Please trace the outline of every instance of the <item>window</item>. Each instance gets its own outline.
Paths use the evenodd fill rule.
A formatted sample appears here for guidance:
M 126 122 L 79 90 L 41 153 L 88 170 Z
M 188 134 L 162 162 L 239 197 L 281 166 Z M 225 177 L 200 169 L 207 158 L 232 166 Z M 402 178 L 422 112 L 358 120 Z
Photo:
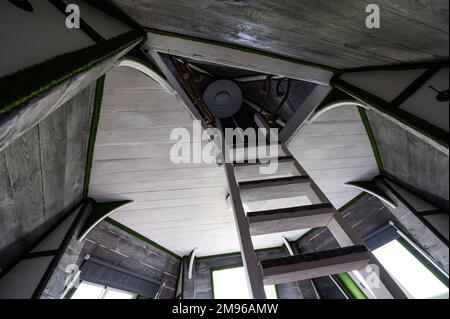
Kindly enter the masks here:
M 135 299 L 136 295 L 131 293 L 119 290 L 113 288 L 95 284 L 82 281 L 73 294 L 71 299 Z
M 402 239 L 395 239 L 377 248 L 372 251 L 375 256 L 383 266 L 406 292 L 413 298 L 422 299 L 449 298 L 449 293 L 448 285 L 443 284 L 444 280 L 439 278 L 435 273 L 432 268 L 419 258 L 416 257 L 412 248 Z
M 214 298 L 217 299 L 250 299 L 244 267 L 234 267 L 230 268 L 221 270 L 216 270 L 212 271 L 212 279 Z M 266 285 L 265 288 L 267 299 L 278 299 L 276 289 L 274 285 Z

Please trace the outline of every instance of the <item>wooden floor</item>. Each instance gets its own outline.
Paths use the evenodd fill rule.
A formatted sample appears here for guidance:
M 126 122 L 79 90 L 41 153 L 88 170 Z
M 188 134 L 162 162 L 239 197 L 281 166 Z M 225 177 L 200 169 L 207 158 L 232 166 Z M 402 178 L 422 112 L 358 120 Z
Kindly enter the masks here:
M 287 146 L 289 150 L 328 198 L 333 205 L 338 209 L 358 195 L 361 192 L 343 185 L 348 181 L 369 180 L 379 174 L 371 145 L 357 108 L 345 106 L 331 110 L 325 113 L 312 123 L 304 127 L 295 135 Z
M 96 142 L 90 188 L 90 196 L 99 201 L 123 199 L 132 199 L 136 203 L 110 216 L 114 219 L 180 255 L 188 255 L 193 248 L 199 247 L 198 255 L 207 255 L 240 251 L 232 212 L 225 206 L 227 190 L 224 169 L 214 164 L 174 164 L 170 159 L 170 151 L 175 142 L 170 140 L 170 134 L 173 128 L 184 127 L 192 132 L 192 121 L 179 100 L 162 89 L 157 83 L 135 70 L 121 67 L 107 74 L 104 96 Z M 304 231 L 296 231 L 259 237 L 254 240 L 255 248 L 264 248 L 282 245 L 281 236 L 286 236 L 291 239 L 297 239 Z M 186 146 L 193 148 L 187 140 Z
M 336 68 L 349 68 L 373 65 L 384 65 L 431 60 L 439 58 L 448 59 L 449 51 L 449 0 L 380 0 L 373 2 L 354 0 L 331 1 L 327 0 L 232 0 L 175 0 L 171 1 L 151 0 L 98 0 L 102 3 L 113 3 L 142 26 L 201 38 L 246 46 Z M 366 7 L 369 3 L 377 3 L 380 9 L 380 29 L 369 29 L 364 25 L 367 16 Z

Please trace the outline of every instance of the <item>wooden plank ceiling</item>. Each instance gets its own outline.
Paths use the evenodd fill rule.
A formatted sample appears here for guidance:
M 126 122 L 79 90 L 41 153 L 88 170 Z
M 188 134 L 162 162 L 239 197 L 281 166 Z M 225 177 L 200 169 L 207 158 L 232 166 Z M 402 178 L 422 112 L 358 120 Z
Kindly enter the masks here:
M 292 139 L 287 146 L 289 150 L 336 208 L 341 207 L 358 195 L 361 192 L 343 185 L 347 182 L 371 179 L 379 173 L 370 142 L 357 108 L 352 106 L 346 106 L 334 109 L 323 114 L 312 123 L 304 126 Z
M 109 3 L 118 7 L 142 26 L 202 38 L 246 46 L 336 68 L 348 68 L 375 65 L 383 65 L 430 60 L 438 58 L 448 59 L 449 51 L 449 0 L 399 0 L 395 1 L 387 0 L 376 1 L 381 11 L 381 29 L 367 29 L 365 25 L 366 7 L 370 2 L 355 0 L 330 1 L 326 0 L 277 0 L 182 0 L 172 1 L 150 0 L 101 0 L 100 3 Z
M 183 127 L 192 131 L 192 121 L 183 107 L 182 101 L 166 92 L 155 82 L 141 73 L 130 68 L 120 67 L 107 74 L 104 97 L 95 147 L 93 166 L 89 195 L 99 201 L 127 199 L 132 199 L 136 203 L 115 213 L 111 217 L 180 255 L 187 255 L 195 246 L 199 248 L 198 255 L 208 255 L 240 251 L 232 213 L 226 206 L 227 187 L 223 168 L 213 164 L 174 164 L 170 158 L 170 150 L 175 142 L 169 139 L 172 128 Z M 281 236 L 286 236 L 290 239 L 297 239 L 305 230 L 271 235 L 258 236 L 254 241 L 256 249 L 282 245 Z M 192 148 L 189 141 L 185 142 Z

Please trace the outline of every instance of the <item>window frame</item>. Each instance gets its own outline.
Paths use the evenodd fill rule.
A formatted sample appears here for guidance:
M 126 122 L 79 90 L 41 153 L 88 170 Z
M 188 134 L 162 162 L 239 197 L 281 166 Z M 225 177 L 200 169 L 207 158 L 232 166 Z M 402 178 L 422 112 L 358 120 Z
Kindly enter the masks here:
M 84 283 L 90 285 L 98 286 L 103 288 L 103 290 L 99 298 L 95 299 L 98 300 L 105 300 L 105 298 L 104 298 L 108 292 L 109 291 L 114 291 L 128 294 L 131 296 L 130 300 L 135 299 L 139 299 L 140 295 L 126 291 L 115 288 L 94 283 L 87 281 L 80 281 L 79 284 Z M 78 289 L 79 285 L 76 286 L 78 287 L 73 287 L 66 296 L 65 300 L 66 299 L 71 299 Z
M 410 243 L 402 236 L 391 240 L 376 248 L 378 249 L 396 240 L 402 247 L 406 249 L 407 252 L 421 264 L 437 279 L 449 290 L 449 283 L 447 278 L 443 274 L 441 270 L 439 270 L 437 266 L 432 263 L 425 257 L 421 251 L 420 251 Z M 407 292 L 407 294 L 413 298 L 410 292 L 407 291 L 405 287 L 399 283 L 399 286 Z M 396 280 L 394 276 L 391 275 L 394 280 Z
M 403 247 L 423 265 L 440 281 L 448 288 L 449 288 L 449 284 L 448 280 L 438 268 L 434 265 L 426 258 L 424 257 L 420 251 L 419 251 L 406 240 L 402 237 L 401 237 L 397 239 L 396 239 Z
M 215 296 L 214 288 L 214 284 L 213 273 L 217 271 L 219 271 L 237 268 L 243 268 L 245 267 L 241 264 L 232 264 L 234 265 L 230 265 L 211 267 L 209 268 L 211 285 L 211 293 L 212 299 L 216 299 Z M 279 288 L 277 284 L 274 284 L 275 292 L 276 299 L 280 299 L 279 294 Z

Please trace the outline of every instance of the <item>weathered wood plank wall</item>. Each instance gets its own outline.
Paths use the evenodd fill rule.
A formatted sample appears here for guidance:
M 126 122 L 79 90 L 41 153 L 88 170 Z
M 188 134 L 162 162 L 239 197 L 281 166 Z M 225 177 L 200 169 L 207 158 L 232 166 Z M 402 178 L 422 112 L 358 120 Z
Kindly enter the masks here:
M 43 235 L 56 224 L 81 201 L 82 195 L 88 143 L 95 90 L 95 85 L 91 85 L 18 139 L 0 154 L 0 269 L 5 269 L 32 246 Z

